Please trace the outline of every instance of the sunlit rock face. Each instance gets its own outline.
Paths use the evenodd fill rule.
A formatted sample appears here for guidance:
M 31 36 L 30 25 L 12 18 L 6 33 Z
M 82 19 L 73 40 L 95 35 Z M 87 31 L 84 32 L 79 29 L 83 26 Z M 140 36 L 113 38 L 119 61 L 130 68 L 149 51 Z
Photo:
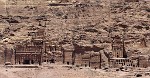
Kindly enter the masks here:
M 133 56 L 137 54 L 145 55 L 149 53 L 150 49 L 149 50 L 150 38 L 150 16 L 149 11 L 150 13 L 150 7 L 148 2 L 140 2 L 143 0 L 9 0 L 5 1 L 1 0 L 0 4 L 0 29 L 2 30 L 0 34 L 0 45 L 8 44 L 13 46 L 17 43 L 25 41 L 29 41 L 33 38 L 32 36 L 40 29 L 44 29 L 45 33 L 44 39 L 49 41 L 56 45 L 57 44 L 65 45 L 66 44 L 78 45 L 80 42 L 81 52 L 77 50 L 76 52 L 82 53 L 86 53 L 86 50 L 91 49 L 85 56 L 88 56 L 89 52 L 93 53 L 93 50 L 98 53 L 99 49 L 103 49 L 102 55 L 106 55 L 103 57 L 104 61 L 107 62 L 104 58 L 109 57 L 109 53 L 112 57 L 125 58 L 122 52 L 129 52 L 125 56 L 127 57 Z M 100 47 L 96 45 L 96 49 L 88 48 L 95 44 L 102 45 Z

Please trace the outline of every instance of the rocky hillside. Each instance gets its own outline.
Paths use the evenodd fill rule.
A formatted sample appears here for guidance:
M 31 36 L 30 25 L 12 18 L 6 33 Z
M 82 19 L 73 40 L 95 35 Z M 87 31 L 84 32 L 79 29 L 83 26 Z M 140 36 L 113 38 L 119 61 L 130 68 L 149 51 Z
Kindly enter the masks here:
M 18 2 L 14 0 L 12 1 L 7 2 L 9 1 L 1 1 L 0 4 L 0 31 L 1 29 L 0 35 L 0 39 L 1 47 L 2 49 L 5 45 L 9 47 L 14 45 L 14 44 L 18 42 L 22 42 L 26 40 L 30 40 L 32 32 L 35 32 L 40 29 L 45 29 L 46 35 L 46 39 L 51 40 L 57 41 L 57 43 L 59 43 L 63 42 L 63 44 L 68 43 L 72 43 L 74 40 L 75 44 L 80 42 L 84 44 L 104 44 L 111 45 L 112 39 L 117 36 L 125 40 L 126 51 L 133 52 L 137 51 L 138 52 L 145 54 L 149 54 L 150 50 L 149 48 L 150 46 L 150 2 L 146 1 L 134 2 L 134 0 L 131 0 L 131 2 L 120 1 L 116 0 L 111 1 L 109 0 L 100 0 L 80 1 L 70 1 L 60 0 L 54 2 L 49 0 L 41 1 L 41 0 L 30 1 L 24 2 L 26 1 L 18 1 Z M 110 51 L 111 47 L 107 47 L 105 51 Z

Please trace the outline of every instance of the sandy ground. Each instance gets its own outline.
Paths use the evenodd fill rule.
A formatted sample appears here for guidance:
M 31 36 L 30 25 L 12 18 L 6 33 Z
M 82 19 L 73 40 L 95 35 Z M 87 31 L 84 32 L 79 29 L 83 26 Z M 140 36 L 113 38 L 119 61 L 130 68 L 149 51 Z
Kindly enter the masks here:
M 127 72 L 120 72 L 122 71 L 114 72 L 106 72 L 103 70 L 99 69 L 95 70 L 90 68 L 75 68 L 77 67 L 69 68 L 72 66 L 60 65 L 46 65 L 48 66 L 44 66 L 37 68 L 8 68 L 0 67 L 1 71 L 0 69 L 0 78 L 129 78 L 124 76 L 127 74 L 129 73 Z M 134 77 L 128 77 L 131 78 L 136 78 Z M 150 78 L 148 77 L 142 77 L 145 78 Z
M 101 70 L 98 69 L 96 70 L 88 68 L 81 68 L 83 69 L 72 67 L 74 68 L 67 67 L 69 66 L 59 65 L 48 65 L 48 66 L 36 68 L 29 68 L 31 69 L 27 68 L 7 68 L 1 67 L 0 70 L 1 68 L 0 73 L 0 78 L 120 78 L 121 76 L 122 75 L 118 75 L 115 73 L 109 72 L 105 72 Z
M 119 71 L 120 75 L 117 75 L 117 73 L 111 72 L 105 72 L 102 70 L 98 69 L 96 70 L 88 68 L 81 68 L 83 69 L 72 67 L 74 68 L 71 68 L 67 66 L 61 65 L 48 65 L 48 66 L 36 68 L 29 68 L 31 69 L 27 68 L 7 68 L 1 67 L 0 74 L 0 78 L 120 78 L 125 74 L 123 74 L 120 72 Z

